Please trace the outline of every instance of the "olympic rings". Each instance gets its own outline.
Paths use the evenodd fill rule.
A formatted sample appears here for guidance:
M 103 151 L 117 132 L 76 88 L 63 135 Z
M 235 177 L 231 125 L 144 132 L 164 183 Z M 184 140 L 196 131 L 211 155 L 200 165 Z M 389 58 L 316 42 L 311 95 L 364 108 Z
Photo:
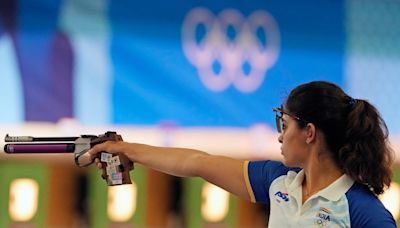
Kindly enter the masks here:
M 190 63 L 196 67 L 202 81 L 207 88 L 214 91 L 222 91 L 228 88 L 232 83 L 240 92 L 252 92 L 258 89 L 263 81 L 267 71 L 275 64 L 280 52 L 280 34 L 277 23 L 273 17 L 267 12 L 263 10 L 254 11 L 247 19 L 238 11 L 234 9 L 225 9 L 216 16 L 206 8 L 199 7 L 191 10 L 185 17 L 182 27 L 182 44 L 184 52 Z M 203 26 L 205 35 L 199 39 L 198 34 L 198 30 Z M 215 64 L 220 65 L 220 71 L 215 71 Z M 264 41 L 261 37 L 266 37 Z

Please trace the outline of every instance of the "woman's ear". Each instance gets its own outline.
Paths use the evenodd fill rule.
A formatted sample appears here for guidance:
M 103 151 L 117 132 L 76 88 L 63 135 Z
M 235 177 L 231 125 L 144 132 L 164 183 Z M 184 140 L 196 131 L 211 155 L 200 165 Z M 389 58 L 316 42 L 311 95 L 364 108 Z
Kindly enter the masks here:
M 317 130 L 314 124 L 312 123 L 308 123 L 304 130 L 305 130 L 306 138 L 306 142 L 307 144 L 311 144 L 311 143 L 315 142 L 317 133 Z

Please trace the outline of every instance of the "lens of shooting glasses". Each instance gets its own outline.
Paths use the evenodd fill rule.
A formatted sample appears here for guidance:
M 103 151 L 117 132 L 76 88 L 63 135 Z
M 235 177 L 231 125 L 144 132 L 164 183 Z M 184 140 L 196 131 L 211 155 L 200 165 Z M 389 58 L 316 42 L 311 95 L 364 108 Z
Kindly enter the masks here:
M 276 126 L 278 133 L 282 133 L 282 117 L 277 114 L 276 115 Z

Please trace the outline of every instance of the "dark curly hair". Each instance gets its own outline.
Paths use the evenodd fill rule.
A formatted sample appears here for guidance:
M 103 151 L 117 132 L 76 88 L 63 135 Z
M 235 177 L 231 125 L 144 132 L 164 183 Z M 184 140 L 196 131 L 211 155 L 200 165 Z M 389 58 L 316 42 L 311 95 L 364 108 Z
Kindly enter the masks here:
M 384 121 L 375 107 L 365 100 L 351 98 L 338 86 L 332 83 L 323 81 L 315 81 L 309 83 L 303 84 L 292 90 L 285 103 L 285 109 L 292 114 L 300 117 L 310 123 L 312 123 L 324 134 L 327 144 L 329 150 L 333 159 L 343 171 L 357 182 L 366 185 L 374 194 L 378 195 L 384 192 L 385 187 L 389 187 L 392 176 L 391 166 L 393 161 L 393 151 L 388 142 L 388 130 Z M 299 127 L 305 127 L 306 123 L 298 121 Z

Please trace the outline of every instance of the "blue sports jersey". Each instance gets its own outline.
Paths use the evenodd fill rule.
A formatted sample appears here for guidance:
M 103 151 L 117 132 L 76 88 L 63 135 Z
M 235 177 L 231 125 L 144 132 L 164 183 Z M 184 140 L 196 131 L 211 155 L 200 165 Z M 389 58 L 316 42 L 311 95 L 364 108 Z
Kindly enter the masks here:
M 252 202 L 270 203 L 270 209 L 269 227 L 369 227 L 373 228 L 380 227 L 396 227 L 396 224 L 390 212 L 386 209 L 378 198 L 365 186 L 356 182 L 345 174 L 325 188 L 321 190 L 302 203 L 302 184 L 304 177 L 304 170 L 297 168 L 289 168 L 277 161 L 255 161 L 250 162 L 246 161 L 244 164 L 244 175 L 248 191 Z

